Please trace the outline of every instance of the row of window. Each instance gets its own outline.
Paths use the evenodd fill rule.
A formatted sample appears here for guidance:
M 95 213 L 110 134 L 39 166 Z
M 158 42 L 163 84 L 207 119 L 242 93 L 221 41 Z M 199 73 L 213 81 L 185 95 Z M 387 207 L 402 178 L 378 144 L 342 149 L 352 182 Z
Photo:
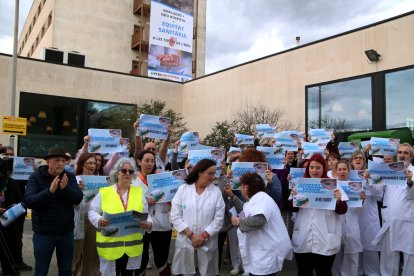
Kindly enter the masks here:
M 414 68 L 407 68 L 409 69 L 397 70 L 389 72 L 380 72 L 361 77 L 322 84 L 313 85 L 306 88 L 306 103 L 307 129 L 316 128 L 330 128 L 339 131 L 358 131 L 381 130 L 405 127 L 410 128 L 414 133 L 414 113 L 412 110 L 412 104 L 414 101 Z
M 24 48 L 27 42 L 27 41 L 31 34 L 42 10 L 46 2 L 46 0 L 42 0 L 39 4 L 37 11 L 34 15 L 33 20 L 32 20 L 28 30 L 25 35 L 23 40 L 18 51 L 19 56 L 20 55 Z M 47 20 L 45 21 L 41 30 L 37 36 L 27 55 L 29 57 L 31 56 L 46 32 L 52 22 L 52 12 L 50 12 L 50 13 Z

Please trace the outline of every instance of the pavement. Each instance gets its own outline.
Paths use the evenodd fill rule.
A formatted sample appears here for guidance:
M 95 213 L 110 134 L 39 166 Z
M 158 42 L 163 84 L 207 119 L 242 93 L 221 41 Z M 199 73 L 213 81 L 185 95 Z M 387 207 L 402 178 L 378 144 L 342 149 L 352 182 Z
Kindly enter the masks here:
M 23 236 L 23 261 L 34 268 L 34 259 L 32 237 L 32 231 L 31 220 L 27 219 L 25 223 L 24 231 Z M 297 267 L 295 261 L 285 261 L 283 270 L 277 275 L 290 276 L 297 275 Z M 229 263 L 228 251 L 225 245 L 223 256 L 224 254 L 224 262 L 222 265 L 220 275 L 227 276 L 232 269 L 232 267 Z M 49 275 L 58 275 L 57 262 L 55 256 L 52 259 L 49 271 Z M 154 264 L 152 260 L 151 261 L 153 268 L 147 271 L 146 276 L 157 276 L 158 274 Z M 174 238 L 171 243 L 170 254 L 170 260 L 172 260 L 174 254 L 175 242 Z M 20 276 L 26 276 L 33 275 L 33 271 L 24 271 L 26 272 L 21 272 Z

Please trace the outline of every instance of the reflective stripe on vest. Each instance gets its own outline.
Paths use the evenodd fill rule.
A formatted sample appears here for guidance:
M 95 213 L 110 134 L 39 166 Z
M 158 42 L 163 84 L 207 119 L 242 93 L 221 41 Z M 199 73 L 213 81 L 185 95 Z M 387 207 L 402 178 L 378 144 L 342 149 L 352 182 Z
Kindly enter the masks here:
M 96 235 L 96 239 L 98 255 L 108 260 L 117 260 L 125 254 L 132 258 L 143 254 L 143 235 L 139 233 L 121 237 L 111 237 L 103 236 L 98 229 Z M 123 205 L 119 196 L 113 186 L 101 188 L 99 192 L 101 193 L 101 205 L 102 211 L 111 214 L 115 214 L 125 212 Z M 129 193 L 130 193 L 126 211 L 136 210 L 134 211 L 142 212 L 144 207 L 142 200 L 143 196 L 142 188 L 140 187 L 131 186 Z

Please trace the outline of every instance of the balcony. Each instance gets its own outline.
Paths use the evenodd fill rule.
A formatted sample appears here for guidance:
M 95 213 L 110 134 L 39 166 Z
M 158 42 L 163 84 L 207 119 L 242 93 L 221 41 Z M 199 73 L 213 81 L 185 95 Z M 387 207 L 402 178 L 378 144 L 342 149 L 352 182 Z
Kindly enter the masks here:
M 137 30 L 132 36 L 131 43 L 131 49 L 148 52 L 149 44 L 147 40 L 146 42 L 144 38 L 143 40 L 143 34 L 141 30 Z
M 138 14 L 147 17 L 150 15 L 150 0 L 134 0 L 133 5 L 133 13 L 136 14 Z
M 137 60 L 133 60 L 132 63 L 132 69 L 130 72 L 131 75 L 142 76 L 147 76 L 147 60 L 141 62 L 137 56 Z

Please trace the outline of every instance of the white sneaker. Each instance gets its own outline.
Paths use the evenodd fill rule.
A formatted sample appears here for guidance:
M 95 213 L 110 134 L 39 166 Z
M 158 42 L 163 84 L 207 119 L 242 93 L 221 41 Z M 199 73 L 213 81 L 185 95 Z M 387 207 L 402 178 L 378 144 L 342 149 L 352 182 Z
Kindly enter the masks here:
M 247 272 L 245 272 L 241 275 L 244 276 L 248 276 L 251 275 Z
M 237 275 L 241 272 L 240 271 L 238 267 L 234 267 L 230 272 L 231 275 Z

